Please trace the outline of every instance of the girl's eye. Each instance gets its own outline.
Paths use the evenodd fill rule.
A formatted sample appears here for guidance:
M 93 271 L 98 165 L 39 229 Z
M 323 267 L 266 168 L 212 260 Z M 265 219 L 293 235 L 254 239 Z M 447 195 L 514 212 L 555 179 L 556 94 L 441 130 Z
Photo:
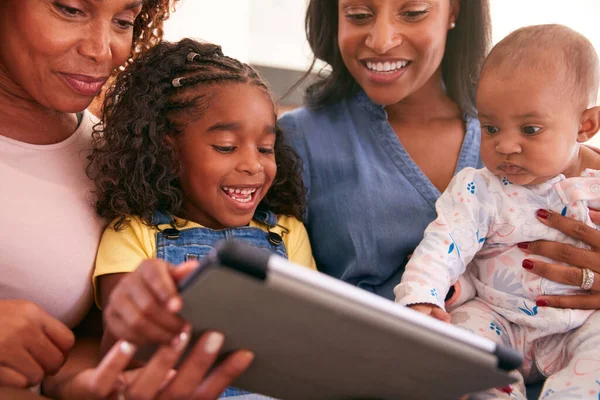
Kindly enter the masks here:
M 55 1 L 54 6 L 59 12 L 68 17 L 75 17 L 79 15 L 82 15 L 83 13 L 82 11 L 76 8 L 64 5 Z
M 534 135 L 538 133 L 542 130 L 542 128 L 537 126 L 523 126 L 521 129 L 522 133 L 526 134 L 527 135 Z
M 500 130 L 494 126 L 490 125 L 484 125 L 481 127 L 484 132 L 490 135 L 492 135 L 498 132 Z
M 418 21 L 424 18 L 429 11 L 428 9 L 423 9 L 425 10 L 411 10 L 402 12 L 401 15 L 407 20 L 413 22 Z
M 230 153 L 235 150 L 235 146 L 223 146 L 213 145 L 212 147 L 218 152 L 223 153 L 225 154 Z

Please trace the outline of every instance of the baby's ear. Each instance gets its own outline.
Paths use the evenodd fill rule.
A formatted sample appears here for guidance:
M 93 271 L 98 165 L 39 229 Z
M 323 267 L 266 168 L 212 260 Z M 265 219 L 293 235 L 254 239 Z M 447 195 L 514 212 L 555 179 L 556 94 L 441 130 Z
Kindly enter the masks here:
M 578 133 L 578 142 L 585 142 L 593 137 L 597 133 L 600 128 L 600 106 L 596 106 L 588 109 L 584 111 L 581 118 L 581 122 L 580 129 Z

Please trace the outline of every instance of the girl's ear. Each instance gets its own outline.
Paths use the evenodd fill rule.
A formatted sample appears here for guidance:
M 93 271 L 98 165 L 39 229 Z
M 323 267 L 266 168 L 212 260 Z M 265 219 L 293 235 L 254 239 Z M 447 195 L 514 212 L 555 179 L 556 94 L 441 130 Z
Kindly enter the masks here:
M 600 128 L 600 106 L 596 106 L 588 109 L 584 111 L 581 118 L 580 129 L 578 133 L 578 137 L 577 141 L 581 143 L 585 142 L 593 137 L 597 133 Z

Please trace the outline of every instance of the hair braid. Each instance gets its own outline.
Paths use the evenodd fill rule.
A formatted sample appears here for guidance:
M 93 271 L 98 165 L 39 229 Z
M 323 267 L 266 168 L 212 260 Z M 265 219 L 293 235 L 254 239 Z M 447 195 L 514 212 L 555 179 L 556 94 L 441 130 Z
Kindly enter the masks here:
M 123 228 L 131 215 L 137 215 L 148 225 L 157 211 L 182 216 L 183 196 L 179 180 L 180 165 L 175 151 L 166 137 L 180 133 L 187 124 L 200 117 L 209 107 L 210 90 L 202 91 L 192 90 L 200 86 L 218 88 L 232 84 L 252 84 L 268 91 L 267 85 L 251 67 L 224 55 L 217 45 L 185 39 L 177 43 L 163 42 L 148 50 L 119 75 L 106 94 L 102 122 L 95 127 L 93 148 L 87 173 L 94 180 L 97 197 L 96 208 L 99 215 L 109 220 L 116 220 L 115 229 Z M 290 215 L 302 219 L 305 207 L 305 190 L 301 179 L 302 163 L 294 150 L 284 144 L 283 132 L 277 128 L 274 153 L 278 168 L 274 182 L 261 204 L 278 214 Z

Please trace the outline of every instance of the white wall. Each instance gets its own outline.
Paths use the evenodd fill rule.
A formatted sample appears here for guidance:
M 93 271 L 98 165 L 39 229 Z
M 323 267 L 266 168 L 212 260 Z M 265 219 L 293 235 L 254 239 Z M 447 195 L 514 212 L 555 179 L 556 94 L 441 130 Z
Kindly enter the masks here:
M 167 39 L 174 40 L 187 36 L 195 37 L 221 44 L 226 53 L 241 60 L 263 65 L 302 70 L 309 65 L 311 54 L 305 39 L 304 26 L 304 16 L 307 0 L 183 0 L 179 6 L 177 11 L 167 23 L 165 30 Z M 493 38 L 495 43 L 512 31 L 522 26 L 545 23 L 560 23 L 568 26 L 587 36 L 598 50 L 600 47 L 600 30 L 598 26 L 600 15 L 600 0 L 491 0 L 493 25 Z
M 177 10 L 165 24 L 165 40 L 175 41 L 185 37 L 190 37 L 222 45 L 224 53 L 243 62 L 249 62 L 250 38 L 249 34 L 250 28 L 250 4 L 248 0 L 181 0 Z

